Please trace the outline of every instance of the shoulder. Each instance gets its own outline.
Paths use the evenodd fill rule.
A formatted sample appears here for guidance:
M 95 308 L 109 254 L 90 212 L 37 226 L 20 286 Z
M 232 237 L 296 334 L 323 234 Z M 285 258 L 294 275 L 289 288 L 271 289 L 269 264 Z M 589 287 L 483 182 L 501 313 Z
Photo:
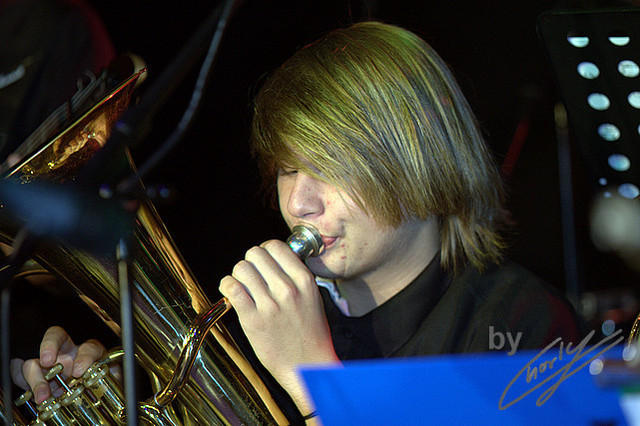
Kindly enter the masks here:
M 558 291 L 528 270 L 513 262 L 505 262 L 499 265 L 492 265 L 483 271 L 468 267 L 455 277 L 450 277 L 448 286 L 431 311 L 427 314 L 413 337 L 398 354 L 406 356 L 443 353 L 482 352 L 500 349 L 493 345 L 492 334 L 518 336 L 518 350 L 541 348 L 560 336 L 566 342 L 577 342 L 581 336 L 577 318 L 571 306 Z
M 501 264 L 492 264 L 482 271 L 472 267 L 468 267 L 459 275 L 453 278 L 451 284 L 452 290 L 463 293 L 479 304 L 502 305 L 519 301 L 527 301 L 531 302 L 550 298 L 562 298 L 559 291 L 525 268 L 511 261 L 506 261 Z
M 511 261 L 507 261 L 499 265 L 492 265 L 482 272 L 474 268 L 468 268 L 451 282 L 451 288 L 461 299 L 466 301 L 472 312 L 472 321 L 483 329 L 491 326 L 504 332 L 522 333 L 521 349 L 541 347 L 559 337 L 569 341 L 576 341 L 580 336 L 580 327 L 574 309 L 559 291 L 525 268 Z

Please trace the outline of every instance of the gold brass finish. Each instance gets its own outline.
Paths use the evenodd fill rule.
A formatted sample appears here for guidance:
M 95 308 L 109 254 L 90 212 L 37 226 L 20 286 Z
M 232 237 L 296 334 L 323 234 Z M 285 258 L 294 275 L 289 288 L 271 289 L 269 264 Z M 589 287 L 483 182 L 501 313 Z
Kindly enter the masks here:
M 225 297 L 212 305 L 185 263 L 154 207 L 148 199 L 142 199 L 136 214 L 132 240 L 129 244 L 134 320 L 136 331 L 136 359 L 149 375 L 155 395 L 138 405 L 139 418 L 145 423 L 160 425 L 226 424 L 285 424 L 289 423 L 257 374 L 241 352 L 224 325 L 219 320 L 231 307 Z M 128 105 L 136 81 L 145 70 L 133 75 L 58 136 L 14 165 L 3 164 L 5 177 L 16 177 L 24 184 L 40 179 L 59 183 L 74 179 L 78 171 L 107 140 L 113 125 Z M 123 353 L 119 349 L 92 366 L 82 377 L 65 383 L 60 376 L 62 366 L 55 366 L 47 374 L 47 380 L 57 379 L 65 390 L 62 396 L 49 399 L 38 406 L 38 417 L 32 424 L 121 424 L 126 421 L 124 399 L 120 384 L 110 375 L 108 365 L 119 360 Z M 63 243 L 42 243 L 34 254 L 36 262 L 73 287 L 80 297 L 116 334 L 120 334 L 119 288 L 116 258 L 98 256 Z M 323 240 L 313 227 L 297 226 L 287 242 L 302 259 L 320 253 Z M 0 207 L 0 241 L 11 245 L 20 227 L 20 220 L 10 216 L 2 203 Z M 25 393 L 19 402 L 26 405 L 29 395 Z
M 187 266 L 150 201 L 142 200 L 136 214 L 134 234 L 129 248 L 131 255 L 130 279 L 133 285 L 133 307 L 136 332 L 136 354 L 138 362 L 150 376 L 155 391 L 160 391 L 163 384 L 171 382 L 193 325 L 206 317 L 212 305 Z M 140 404 L 141 419 L 154 419 L 155 424 L 285 424 L 289 423 L 253 368 L 242 354 L 223 324 L 218 322 L 210 324 L 210 330 L 195 334 L 208 334 L 208 339 L 202 339 L 201 350 L 191 350 L 192 368 L 183 369 L 180 390 L 166 388 L 158 397 L 168 405 L 162 407 L 150 402 Z M 7 174 L 28 183 L 40 178 L 55 182 L 62 182 L 73 179 L 78 170 L 109 137 L 110 128 L 128 103 L 135 77 L 127 81 L 60 135 L 10 170 Z M 115 257 L 100 257 L 65 244 L 42 243 L 33 256 L 36 261 L 74 288 L 81 299 L 116 333 L 120 332 L 119 289 Z M 20 227 L 20 220 L 10 216 L 5 205 L 0 208 L 0 241 L 11 245 Z M 40 418 L 56 424 L 72 424 L 60 400 L 53 400 L 41 407 Z M 117 391 L 111 388 L 115 381 L 104 378 L 99 383 L 108 383 L 101 392 L 92 387 L 91 392 L 100 401 L 100 411 L 106 411 L 106 399 L 117 400 Z M 109 413 L 115 423 L 122 421 L 119 411 Z
M 3 424 L 8 423 L 8 419 L 4 414 L 9 412 L 6 410 L 12 410 L 12 414 L 14 423 L 20 425 L 27 424 L 25 417 L 21 414 L 17 408 L 25 405 L 29 409 L 31 414 L 36 414 L 35 408 L 30 400 L 33 394 L 30 390 L 26 392 L 16 399 L 14 401 L 14 407 L 4 407 L 4 396 L 2 388 L 0 388 L 0 420 Z
M 39 420 L 48 424 L 59 426 L 62 426 L 72 424 L 73 418 L 70 414 L 55 397 L 51 397 L 38 406 L 39 416 Z
M 630 331 L 630 333 L 627 340 L 627 345 L 637 344 L 640 332 L 640 314 L 639 314 L 634 321 Z
M 23 158 L 8 160 L 0 166 L 0 171 L 5 177 L 12 176 L 18 177 L 22 183 L 27 183 L 41 176 L 49 181 L 62 182 L 72 179 L 80 168 L 105 144 L 117 119 L 126 109 L 129 104 L 136 81 L 147 72 L 145 68 L 134 74 L 101 100 L 51 141 Z

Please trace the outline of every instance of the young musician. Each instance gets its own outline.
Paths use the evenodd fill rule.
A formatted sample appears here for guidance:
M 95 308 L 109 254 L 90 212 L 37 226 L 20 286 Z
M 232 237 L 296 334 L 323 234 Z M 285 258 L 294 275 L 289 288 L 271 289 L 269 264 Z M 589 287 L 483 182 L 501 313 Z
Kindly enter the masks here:
M 282 241 L 272 240 L 251 248 L 220 285 L 220 291 L 232 302 L 244 332 L 260 361 L 292 398 L 301 413 L 309 418 L 314 409 L 295 370 L 305 364 L 339 364 L 341 360 L 490 350 L 489 331 L 521 333 L 518 349 L 541 347 L 558 336 L 574 342 L 579 334 L 571 308 L 529 272 L 503 259 L 504 242 L 498 231 L 504 219 L 502 182 L 470 108 L 445 63 L 430 46 L 413 33 L 398 27 L 372 21 L 334 31 L 301 49 L 270 76 L 256 97 L 252 129 L 252 145 L 267 184 L 273 190 L 283 217 L 290 228 L 299 224 L 313 225 L 322 235 L 324 250 L 304 263 Z M 105 351 L 95 340 L 76 347 L 63 329 L 51 328 L 41 344 L 40 359 L 14 364 L 17 381 L 34 388 L 37 402 L 43 400 L 49 392 L 40 369 L 62 360 L 71 374 L 77 376 Z

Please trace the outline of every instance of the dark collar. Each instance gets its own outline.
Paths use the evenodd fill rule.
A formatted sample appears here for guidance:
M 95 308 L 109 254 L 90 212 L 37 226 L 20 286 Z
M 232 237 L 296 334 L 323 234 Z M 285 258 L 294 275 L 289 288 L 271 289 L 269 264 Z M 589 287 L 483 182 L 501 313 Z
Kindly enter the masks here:
M 440 267 L 440 255 L 439 252 L 415 280 L 393 297 L 370 312 L 360 317 L 346 317 L 334 304 L 326 289 L 321 290 L 336 352 L 340 359 L 359 359 L 391 356 L 403 346 L 417 330 L 419 326 L 441 297 L 448 285 L 450 280 Z

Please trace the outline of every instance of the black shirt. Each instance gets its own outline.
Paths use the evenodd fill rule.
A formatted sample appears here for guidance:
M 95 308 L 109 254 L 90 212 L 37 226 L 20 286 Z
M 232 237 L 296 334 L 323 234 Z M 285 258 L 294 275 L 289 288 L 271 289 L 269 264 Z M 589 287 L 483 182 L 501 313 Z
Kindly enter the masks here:
M 522 332 L 517 349 L 532 349 L 542 347 L 557 337 L 563 337 L 565 342 L 577 342 L 580 336 L 575 314 L 568 303 L 550 287 L 525 269 L 511 262 L 490 266 L 482 273 L 470 267 L 454 278 L 441 269 L 439 254 L 415 280 L 393 297 L 362 317 L 346 317 L 333 301 L 327 289 L 320 287 L 336 353 L 341 360 L 417 356 L 434 354 L 484 352 L 489 350 L 489 326 L 495 332 L 511 332 L 515 338 L 517 332 Z M 292 425 L 305 424 L 295 405 L 286 393 L 257 360 L 247 341 L 242 345 Z M 235 335 L 244 337 L 238 324 Z
M 336 352 L 339 358 L 344 360 L 469 352 L 482 352 L 497 348 L 500 339 L 494 339 L 490 347 L 490 333 L 510 333 L 514 338 L 521 333 L 517 349 L 531 349 L 543 347 L 559 336 L 566 342 L 579 340 L 580 334 L 575 315 L 569 304 L 551 288 L 527 270 L 511 262 L 491 266 L 481 273 L 470 266 L 455 278 L 442 270 L 438 254 L 424 271 L 410 284 L 389 300 L 361 317 L 347 317 L 337 308 L 326 289 L 321 290 Z M 507 344 L 500 349 L 509 350 Z

